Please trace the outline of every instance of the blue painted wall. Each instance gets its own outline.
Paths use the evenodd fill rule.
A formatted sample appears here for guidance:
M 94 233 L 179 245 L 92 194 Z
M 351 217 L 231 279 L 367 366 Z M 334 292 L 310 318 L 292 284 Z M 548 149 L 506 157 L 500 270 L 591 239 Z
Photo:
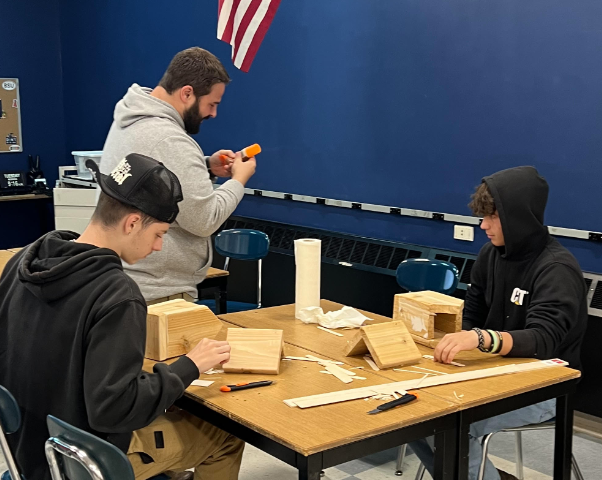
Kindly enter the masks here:
M 220 148 L 240 148 L 257 141 L 265 148 L 250 187 L 468 215 L 469 195 L 482 176 L 514 165 L 535 164 L 552 186 L 546 221 L 551 225 L 602 231 L 595 205 L 600 203 L 601 154 L 602 94 L 602 29 L 602 3 L 597 0 L 508 0 L 504 1 L 444 0 L 425 2 L 421 0 L 316 0 L 284 1 L 248 75 L 231 67 L 229 46 L 215 39 L 217 2 L 174 0 L 167 7 L 159 0 L 86 2 L 62 0 L 60 26 L 65 103 L 65 149 L 101 149 L 112 118 L 113 107 L 132 82 L 154 87 L 174 53 L 193 44 L 205 47 L 220 57 L 233 77 L 216 120 L 206 122 L 197 138 L 208 153 Z M 478 233 L 474 244 L 452 240 L 452 224 L 247 197 L 236 214 L 476 253 L 486 238 Z M 601 271 L 602 245 L 569 239 L 561 241 L 570 247 L 586 270 Z
M 0 52 L 0 77 L 19 77 L 20 88 L 22 132 L 24 151 L 20 153 L 0 153 L 0 171 L 28 171 L 27 155 L 40 155 L 41 165 L 49 183 L 52 187 L 58 175 L 57 167 L 65 163 L 65 141 L 59 10 L 59 0 L 28 0 L 11 3 L 4 12 L 0 36 L 2 45 Z M 16 202 L 0 202 L 0 248 L 20 246 L 30 242 L 41 234 L 38 201 L 20 201 Z M 52 222 L 52 210 L 49 208 L 42 212 Z

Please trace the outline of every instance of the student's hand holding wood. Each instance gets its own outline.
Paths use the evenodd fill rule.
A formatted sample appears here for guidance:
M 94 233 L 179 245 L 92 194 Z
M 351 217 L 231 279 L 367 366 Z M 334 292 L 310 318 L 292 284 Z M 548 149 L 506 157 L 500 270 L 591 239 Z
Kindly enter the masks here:
M 469 330 L 445 335 L 435 349 L 434 354 L 435 361 L 448 364 L 452 362 L 457 354 L 462 351 L 473 350 L 477 348 L 479 344 L 479 339 L 478 335 L 475 331 Z
M 204 372 L 216 365 L 226 363 L 230 358 L 230 352 L 231 348 L 227 341 L 219 341 L 203 338 L 187 355 L 196 365 L 200 373 Z

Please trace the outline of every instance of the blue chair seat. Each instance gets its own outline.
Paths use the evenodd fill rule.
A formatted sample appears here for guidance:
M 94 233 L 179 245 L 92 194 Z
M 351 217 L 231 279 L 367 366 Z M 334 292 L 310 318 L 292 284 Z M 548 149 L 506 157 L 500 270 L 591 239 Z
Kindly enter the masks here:
M 266 257 L 269 251 L 269 239 L 268 235 L 261 231 L 248 229 L 232 229 L 220 232 L 215 239 L 215 248 L 218 253 L 226 258 L 224 270 L 228 270 L 229 262 L 231 258 L 237 260 L 258 261 L 258 275 L 257 296 L 258 300 L 257 304 L 247 304 L 231 302 L 227 302 L 227 306 L 228 312 L 244 311 L 257 308 L 261 308 L 261 297 L 262 259 Z

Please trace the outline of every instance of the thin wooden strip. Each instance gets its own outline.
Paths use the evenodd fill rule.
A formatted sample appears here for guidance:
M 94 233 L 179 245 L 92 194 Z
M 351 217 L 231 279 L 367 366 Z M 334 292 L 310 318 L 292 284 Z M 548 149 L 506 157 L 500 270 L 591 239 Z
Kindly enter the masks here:
M 460 367 L 464 367 L 467 366 L 461 363 L 452 361 L 450 364 L 456 366 Z M 434 360 L 434 356 L 430 355 L 423 355 L 423 358 L 431 360 L 435 361 Z
M 368 356 L 363 356 L 364 360 L 368 363 L 371 368 L 376 371 L 379 371 L 380 369 L 372 359 Z
M 348 384 L 352 382 L 353 378 L 349 375 L 340 371 L 341 369 L 335 365 L 326 364 L 325 367 L 327 371 L 328 371 L 344 383 Z
M 341 337 L 345 336 L 341 334 L 337 332 L 336 332 L 324 327 L 320 326 L 317 327 L 317 328 L 328 333 Z
M 425 368 L 417 366 L 412 366 L 412 368 L 414 368 L 422 370 L 429 372 L 433 372 L 442 375 L 448 375 L 448 373 L 444 372 L 442 372 Z

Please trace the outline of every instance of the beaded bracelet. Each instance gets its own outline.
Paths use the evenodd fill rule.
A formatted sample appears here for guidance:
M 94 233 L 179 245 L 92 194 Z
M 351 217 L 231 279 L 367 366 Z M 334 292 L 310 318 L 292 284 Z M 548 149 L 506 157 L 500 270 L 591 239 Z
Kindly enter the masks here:
M 476 332 L 478 336 L 479 343 L 478 344 L 478 349 L 483 352 L 486 352 L 486 350 L 484 346 L 484 337 L 482 333 L 482 330 L 476 327 L 472 328 L 472 330 Z
M 487 330 L 487 331 L 491 337 L 492 342 L 490 347 L 491 348 L 487 351 L 492 354 L 497 352 L 499 347 L 499 338 L 493 330 Z

